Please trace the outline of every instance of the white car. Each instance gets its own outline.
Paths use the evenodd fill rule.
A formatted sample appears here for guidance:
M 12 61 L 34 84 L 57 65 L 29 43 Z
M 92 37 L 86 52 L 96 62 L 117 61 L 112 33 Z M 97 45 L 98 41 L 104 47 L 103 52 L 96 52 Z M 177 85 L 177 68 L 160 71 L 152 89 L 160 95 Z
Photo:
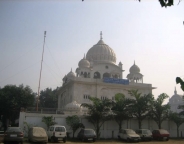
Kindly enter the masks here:
M 118 134 L 118 138 L 121 139 L 126 140 L 128 142 L 133 141 L 137 141 L 138 143 L 141 139 L 139 135 L 135 133 L 135 131 L 131 129 L 123 129 L 121 130 L 120 130 Z
M 67 136 L 67 132 L 65 126 L 59 125 L 53 125 L 51 126 L 50 126 L 47 132 L 48 133 L 48 137 L 49 141 L 54 142 L 63 141 L 65 144 Z

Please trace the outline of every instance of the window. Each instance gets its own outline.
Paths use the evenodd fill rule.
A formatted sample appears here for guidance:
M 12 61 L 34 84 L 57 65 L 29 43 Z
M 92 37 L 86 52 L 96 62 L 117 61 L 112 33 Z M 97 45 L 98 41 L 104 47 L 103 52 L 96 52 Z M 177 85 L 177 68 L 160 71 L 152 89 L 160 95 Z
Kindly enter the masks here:
M 101 96 L 101 100 L 105 100 L 107 98 L 105 96 Z
M 90 95 L 84 95 L 84 99 L 89 99 Z
M 65 132 L 64 128 L 62 127 L 56 127 L 55 130 L 57 132 Z

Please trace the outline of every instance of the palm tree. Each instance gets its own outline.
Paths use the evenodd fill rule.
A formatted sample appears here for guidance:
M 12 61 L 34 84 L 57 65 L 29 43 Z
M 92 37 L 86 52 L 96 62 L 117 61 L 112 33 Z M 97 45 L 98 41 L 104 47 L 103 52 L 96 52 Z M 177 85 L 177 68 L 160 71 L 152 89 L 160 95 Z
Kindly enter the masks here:
M 69 127 L 70 125 L 70 129 L 72 129 L 73 133 L 73 139 L 75 134 L 75 133 L 78 128 L 84 128 L 84 125 L 81 123 L 80 122 L 79 117 L 77 115 L 74 115 L 66 117 L 66 122 Z
M 109 99 L 100 100 L 99 98 L 95 97 L 91 97 L 89 98 L 92 102 L 92 104 L 86 103 L 81 104 L 82 107 L 84 107 L 88 108 L 88 112 L 86 116 L 85 114 L 86 119 L 91 123 L 92 123 L 95 129 L 97 136 L 98 139 L 100 136 L 100 130 L 101 126 L 105 123 L 104 122 L 111 119 L 111 116 L 109 114 L 112 103 Z
M 157 99 L 152 101 L 152 108 L 150 112 L 150 116 L 157 124 L 159 129 L 161 129 L 161 126 L 162 122 L 168 118 L 169 111 L 170 109 L 170 105 L 168 104 L 163 105 L 164 100 L 169 97 L 167 94 L 163 93 L 159 95 Z
M 133 117 L 136 117 L 138 121 L 139 130 L 140 128 L 141 130 L 142 122 L 148 115 L 150 110 L 150 104 L 153 98 L 154 97 L 150 94 L 146 94 L 148 95 L 141 96 L 141 93 L 138 92 L 138 90 L 129 90 L 128 93 L 129 93 L 132 98 L 133 96 L 132 102 L 132 106 L 130 108 L 130 112 L 132 113 Z
M 48 130 L 50 128 L 48 127 L 57 123 L 55 122 L 54 121 L 53 116 L 45 116 L 43 117 L 42 118 L 42 123 L 43 121 L 46 125 Z
M 130 106 L 131 101 L 130 99 L 126 99 L 124 94 L 120 93 L 119 93 L 115 95 L 115 102 L 114 100 L 113 105 L 111 109 L 113 113 L 113 117 L 118 124 L 119 128 L 119 132 L 122 128 L 122 125 L 123 121 L 129 119 L 131 116 L 131 114 L 128 109 L 129 109 L 129 104 Z
M 169 115 L 169 119 L 175 123 L 177 127 L 177 137 L 179 137 L 179 129 L 180 125 L 184 123 L 184 117 L 182 117 L 182 115 L 178 113 L 174 112 L 170 112 Z

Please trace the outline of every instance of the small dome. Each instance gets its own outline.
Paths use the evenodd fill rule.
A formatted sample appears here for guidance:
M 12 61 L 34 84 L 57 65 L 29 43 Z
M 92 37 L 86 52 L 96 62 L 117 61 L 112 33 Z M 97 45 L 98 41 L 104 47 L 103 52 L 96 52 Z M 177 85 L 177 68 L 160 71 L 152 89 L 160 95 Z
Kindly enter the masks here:
M 76 77 L 74 73 L 72 72 L 72 68 L 71 71 L 67 74 L 67 78 L 72 79 Z
M 85 57 L 84 55 L 84 58 L 80 60 L 78 64 L 79 68 L 89 68 L 90 67 L 90 63 Z
M 75 101 L 74 101 L 70 103 L 69 103 L 65 106 L 65 110 L 76 110 L 74 111 L 78 110 L 81 110 L 81 106 L 80 108 L 81 104 L 79 104 Z
M 116 62 L 116 55 L 112 48 L 111 48 L 103 42 L 102 37 L 102 32 L 101 34 L 101 38 L 98 42 L 98 43 L 88 50 L 86 57 L 86 59 L 90 61 L 91 59 L 95 62 L 94 63 L 98 62 L 97 63 L 99 62 L 100 63 L 110 63 L 115 64 Z
M 131 66 L 131 68 L 129 70 L 130 73 L 140 73 L 140 69 L 135 63 L 135 61 L 133 66 Z

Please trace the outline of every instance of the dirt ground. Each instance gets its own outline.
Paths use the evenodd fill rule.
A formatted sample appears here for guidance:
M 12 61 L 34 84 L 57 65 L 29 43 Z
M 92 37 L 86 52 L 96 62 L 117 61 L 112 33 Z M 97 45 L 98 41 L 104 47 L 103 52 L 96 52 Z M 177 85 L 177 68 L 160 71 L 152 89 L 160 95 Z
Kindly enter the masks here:
M 128 143 L 124 141 L 114 140 L 100 140 L 93 143 L 94 142 L 85 142 L 77 141 L 73 142 L 71 141 L 67 141 L 66 144 L 68 143 L 69 144 L 74 144 L 78 143 L 76 144 L 82 144 L 80 143 L 85 144 L 93 144 L 91 143 L 96 144 L 113 144 Z M 139 144 L 141 143 L 142 144 L 167 144 L 165 143 L 170 144 L 174 144 L 172 143 L 177 144 L 184 144 L 184 139 L 178 139 L 180 140 L 175 139 L 171 139 L 168 141 L 151 141 L 139 142 Z M 61 140 L 60 142 L 54 143 L 49 143 L 47 144 L 52 144 L 63 143 Z M 25 144 L 29 144 L 31 143 L 25 142 L 23 143 Z M 132 144 L 131 142 L 128 144 Z M 134 144 L 136 144 L 135 142 Z
M 120 144 L 124 143 L 126 144 L 128 143 L 124 141 L 114 140 L 99 140 L 93 143 L 94 142 L 85 142 L 77 141 L 73 142 L 71 141 L 67 141 L 66 144 L 118 144 L 122 143 Z M 169 144 L 184 144 L 184 139 L 171 139 L 168 141 L 149 141 L 139 142 L 139 144 L 166 144 L 166 143 Z M 52 143 L 46 143 L 49 144 L 56 144 L 61 143 L 65 144 L 61 141 L 60 142 Z M 137 142 L 130 142 L 127 144 L 138 144 Z M 24 144 L 32 144 L 30 143 L 26 141 L 25 140 Z M 0 144 L 4 144 L 2 143 L 0 142 Z M 12 144 L 14 144 L 13 142 Z

